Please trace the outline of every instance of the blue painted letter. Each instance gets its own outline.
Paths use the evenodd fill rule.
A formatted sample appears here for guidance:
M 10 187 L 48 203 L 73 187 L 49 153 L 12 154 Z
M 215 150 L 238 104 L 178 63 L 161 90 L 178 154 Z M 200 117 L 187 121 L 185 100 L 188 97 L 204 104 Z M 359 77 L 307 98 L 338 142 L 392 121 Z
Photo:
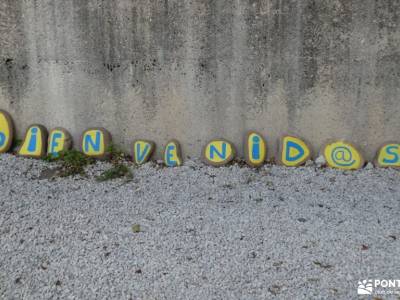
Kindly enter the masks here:
M 252 155 L 252 159 L 256 160 L 260 159 L 260 138 L 258 136 L 254 136 L 253 139 Z
M 210 158 L 213 159 L 214 159 L 214 153 L 218 155 L 221 159 L 225 159 L 226 157 L 226 150 L 227 146 L 226 143 L 222 143 L 222 153 L 218 151 L 218 149 L 213 145 L 210 146 Z
M 34 128 L 31 128 L 31 137 L 28 146 L 28 151 L 31 152 L 35 152 L 36 148 L 37 139 L 37 135 L 38 129 L 36 127 L 32 127 Z
M 174 151 L 175 147 L 173 145 L 169 145 L 167 148 L 167 155 L 166 153 L 167 165 L 170 166 L 176 166 L 177 162 L 172 158 L 174 158 L 174 154 L 171 152 Z
M 94 151 L 100 151 L 101 134 L 100 131 L 96 131 L 96 135 L 94 143 L 90 135 L 85 135 L 85 139 L 84 144 L 86 153 L 87 152 L 89 152 L 89 143 L 90 145 Z
M 0 132 L 0 147 L 3 147 L 5 143 L 6 139 L 6 137 L 4 133 L 2 132 Z
M 286 159 L 289 161 L 294 161 L 300 158 L 304 155 L 304 149 L 296 143 L 292 142 L 293 141 L 288 141 L 286 149 Z M 291 148 L 295 148 L 298 152 L 298 154 L 292 157 L 291 158 L 290 151 Z
M 54 133 L 52 136 L 52 140 L 50 142 L 51 146 L 50 147 L 50 154 L 57 156 L 58 156 L 58 153 L 56 153 L 55 148 L 59 145 L 57 141 L 58 140 L 61 138 L 62 138 L 62 134 L 58 132 L 59 133 Z
M 383 161 L 384 163 L 391 164 L 397 163 L 399 161 L 399 157 L 397 153 L 393 152 L 391 152 L 392 150 L 396 151 L 398 148 L 395 146 L 390 146 L 386 148 L 386 153 L 390 155 L 393 155 L 393 159 L 386 159 L 386 157 Z
M 145 158 L 150 148 L 150 145 L 147 144 L 143 150 L 143 152 L 141 152 L 141 146 L 139 142 L 136 146 L 136 148 L 137 158 L 138 162 L 142 162 L 144 158 Z

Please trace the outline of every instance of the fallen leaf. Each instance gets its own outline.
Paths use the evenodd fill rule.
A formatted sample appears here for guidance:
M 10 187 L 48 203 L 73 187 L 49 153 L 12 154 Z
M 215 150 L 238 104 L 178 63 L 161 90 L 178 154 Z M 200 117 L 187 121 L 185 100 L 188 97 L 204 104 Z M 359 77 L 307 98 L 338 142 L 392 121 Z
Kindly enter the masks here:
M 318 261 L 313 261 L 314 264 L 320 267 L 325 269 L 329 269 L 333 268 L 333 266 L 329 264 L 325 264 Z
M 141 232 L 141 228 L 139 224 L 136 224 L 132 225 L 132 230 L 134 233 L 138 233 Z
M 278 285 L 272 285 L 272 286 L 268 288 L 268 291 L 272 293 L 273 295 L 277 295 L 281 290 L 281 287 Z

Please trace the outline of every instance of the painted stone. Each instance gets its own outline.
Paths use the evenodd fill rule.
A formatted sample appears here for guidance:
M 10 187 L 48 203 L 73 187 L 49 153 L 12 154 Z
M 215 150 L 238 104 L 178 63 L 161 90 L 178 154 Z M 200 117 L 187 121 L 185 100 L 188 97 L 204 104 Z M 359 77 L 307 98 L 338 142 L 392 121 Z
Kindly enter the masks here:
M 137 140 L 133 142 L 132 149 L 133 147 L 132 156 L 133 160 L 136 165 L 141 165 L 147 162 L 153 153 L 155 149 L 155 143 L 151 141 L 145 140 Z
M 311 154 L 310 148 L 307 143 L 303 140 L 297 137 L 286 135 L 281 138 L 279 142 L 279 146 L 278 159 L 279 163 L 285 166 L 290 167 L 295 167 L 300 166 L 306 163 L 306 161 L 310 158 Z
M 0 110 L 0 153 L 4 153 L 10 150 L 10 149 L 12 145 L 14 134 L 14 125 L 11 117 L 6 111 L 2 110 Z
M 207 143 L 203 150 L 202 156 L 205 163 L 210 165 L 217 166 L 221 166 L 226 164 L 233 160 L 236 152 L 233 144 L 226 140 L 222 139 L 215 139 Z
M 52 156 L 53 157 L 58 157 L 60 152 L 62 152 L 71 149 L 72 145 L 72 138 L 70 134 L 66 129 L 59 127 L 52 129 L 49 134 L 48 143 L 47 154 Z
M 106 129 L 99 127 L 91 128 L 84 131 L 81 138 L 81 149 L 84 154 L 89 157 L 101 159 L 105 158 L 109 155 L 108 150 L 110 146 L 112 141 L 112 137 L 110 133 Z
M 246 136 L 244 147 L 245 161 L 246 159 L 247 164 L 253 167 L 257 167 L 261 166 L 264 162 L 266 158 L 267 152 L 267 145 L 265 140 L 262 135 L 254 131 L 250 131 Z
M 384 144 L 379 150 L 376 157 L 375 161 L 375 165 L 379 167 L 383 167 L 385 168 L 387 167 L 400 168 L 400 143 L 392 142 L 390 143 Z
M 343 141 L 334 141 L 325 145 L 323 149 L 323 154 L 326 160 L 326 162 L 329 167 L 346 170 L 354 170 L 362 168 L 365 162 L 361 153 L 355 146 L 350 143 Z
M 40 158 L 46 156 L 47 144 L 47 137 L 48 135 L 47 130 L 44 126 L 37 124 L 29 126 L 26 132 L 24 140 L 21 147 L 19 148 L 18 153 L 19 156 L 35 158 Z
M 163 158 L 164 156 L 164 162 L 167 167 L 177 167 L 182 165 L 181 149 L 180 148 L 179 142 L 175 140 L 170 140 L 166 145 L 164 149 L 164 153 Z

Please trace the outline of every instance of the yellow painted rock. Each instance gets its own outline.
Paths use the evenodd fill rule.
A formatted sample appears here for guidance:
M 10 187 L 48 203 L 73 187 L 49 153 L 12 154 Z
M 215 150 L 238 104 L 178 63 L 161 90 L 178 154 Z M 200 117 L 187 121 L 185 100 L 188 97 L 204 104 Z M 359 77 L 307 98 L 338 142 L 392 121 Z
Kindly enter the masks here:
M 222 139 L 217 139 L 209 141 L 205 147 L 204 147 L 202 155 L 204 162 L 210 165 L 217 166 L 221 166 L 226 164 L 233 160 L 236 152 L 233 144 L 226 140 Z
M 346 170 L 354 170 L 359 169 L 363 166 L 365 162 L 361 153 L 355 146 L 350 143 L 343 141 L 334 141 L 325 145 L 323 149 L 323 155 L 325 158 L 326 162 L 329 167 Z
M 48 143 L 47 154 L 52 156 L 53 157 L 58 157 L 59 153 L 68 150 L 70 150 L 72 146 L 72 138 L 70 134 L 66 129 L 59 127 L 52 129 L 49 134 Z
M 81 138 L 81 149 L 83 153 L 87 156 L 100 159 L 105 158 L 109 155 L 108 150 L 111 144 L 112 140 L 111 134 L 105 129 L 100 127 L 90 128 L 84 131 Z
M 149 159 L 153 153 L 155 149 L 155 143 L 151 141 L 145 140 L 137 140 L 133 142 L 132 149 L 133 147 L 132 156 L 133 160 L 135 164 L 140 165 L 146 163 Z
M 14 127 L 13 122 L 11 117 L 6 111 L 2 110 L 0 110 L 0 153 L 4 153 L 10 150 L 10 149 L 12 145 L 14 134 Z
M 305 141 L 297 137 L 287 135 L 282 137 L 279 142 L 279 148 L 278 159 L 281 164 L 288 167 L 294 167 L 303 165 L 311 156 L 311 152 L 310 148 Z
M 388 143 L 382 146 L 379 150 L 376 157 L 375 161 L 375 165 L 379 167 L 387 167 L 400 168 L 400 143 L 392 142 L 393 143 Z
M 247 164 L 253 167 L 257 167 L 261 166 L 264 162 L 266 158 L 267 154 L 267 145 L 265 140 L 262 135 L 254 131 L 250 131 L 246 136 L 244 147 L 245 161 L 246 159 Z
M 47 137 L 48 135 L 47 130 L 44 126 L 37 124 L 29 126 L 26 132 L 24 140 L 22 145 L 18 151 L 18 155 L 25 157 L 38 158 L 44 157 L 46 155 L 47 145 Z
M 164 149 L 164 153 L 163 158 L 164 156 L 164 162 L 167 167 L 177 167 L 182 165 L 181 149 L 180 148 L 179 142 L 175 140 L 170 140 L 166 145 Z

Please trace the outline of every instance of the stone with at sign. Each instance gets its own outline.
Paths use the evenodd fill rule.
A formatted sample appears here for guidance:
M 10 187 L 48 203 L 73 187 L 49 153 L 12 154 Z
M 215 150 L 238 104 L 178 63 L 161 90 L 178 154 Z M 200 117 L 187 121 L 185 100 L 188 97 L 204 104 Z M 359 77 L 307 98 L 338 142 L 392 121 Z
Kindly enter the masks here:
M 363 167 L 365 162 L 363 156 L 356 146 L 349 142 L 341 140 L 337 140 L 326 143 L 322 149 L 322 153 L 325 158 L 326 162 L 329 167 L 338 169 L 347 170 L 355 170 L 359 169 Z

